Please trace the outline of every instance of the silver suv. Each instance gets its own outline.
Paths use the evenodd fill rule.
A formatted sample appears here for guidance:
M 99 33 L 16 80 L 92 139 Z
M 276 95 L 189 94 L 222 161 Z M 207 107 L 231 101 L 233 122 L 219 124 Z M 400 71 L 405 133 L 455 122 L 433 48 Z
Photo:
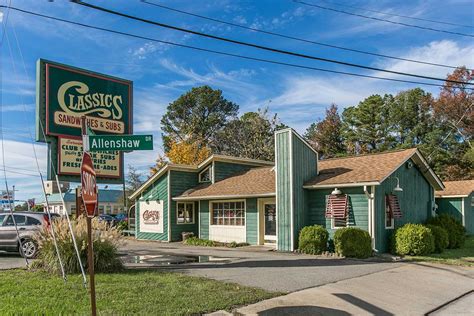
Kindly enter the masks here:
M 21 242 L 22 247 L 20 249 L 20 243 L 15 228 L 13 219 L 10 213 L 0 213 L 0 251 L 5 251 L 18 252 L 23 256 L 27 258 L 33 258 L 37 255 L 38 247 L 34 241 L 33 235 L 44 226 L 50 226 L 49 217 L 47 213 L 37 212 L 14 212 L 14 216 Z M 52 219 L 60 216 L 57 214 L 51 214 Z

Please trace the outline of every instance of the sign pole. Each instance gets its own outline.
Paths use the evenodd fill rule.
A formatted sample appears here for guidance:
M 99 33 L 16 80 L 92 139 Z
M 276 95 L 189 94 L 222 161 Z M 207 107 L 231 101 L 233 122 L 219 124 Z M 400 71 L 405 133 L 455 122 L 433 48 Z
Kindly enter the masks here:
M 88 242 L 88 264 L 90 291 L 91 313 L 92 316 L 96 316 L 97 313 L 96 308 L 95 278 L 94 273 L 94 260 L 92 236 L 92 217 L 87 214 L 86 215 Z M 85 116 L 81 116 L 81 124 L 83 139 L 85 139 L 84 135 L 87 135 L 86 118 Z M 81 183 L 83 178 L 83 172 L 81 166 Z M 82 199 L 84 199 L 84 192 L 82 192 Z M 83 146 L 84 150 L 86 150 L 86 146 Z M 83 156 L 83 165 L 84 163 L 84 154 Z M 84 185 L 82 185 L 82 189 L 84 189 Z M 84 201 L 84 205 L 87 207 Z M 94 214 L 95 212 L 95 206 L 94 208 Z

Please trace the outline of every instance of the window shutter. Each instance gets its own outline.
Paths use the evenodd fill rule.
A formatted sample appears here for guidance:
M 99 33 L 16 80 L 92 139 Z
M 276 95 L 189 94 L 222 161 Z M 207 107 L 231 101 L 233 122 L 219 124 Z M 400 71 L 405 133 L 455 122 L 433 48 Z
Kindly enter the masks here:
M 403 216 L 402 215 L 398 198 L 399 197 L 393 194 L 388 194 L 387 196 L 386 194 L 387 203 L 389 207 L 389 210 L 391 217 L 396 218 L 400 218 Z
M 329 195 L 327 196 L 326 205 L 326 214 L 325 214 L 327 218 L 342 219 L 346 219 L 347 217 L 348 201 L 348 196 L 346 195 Z

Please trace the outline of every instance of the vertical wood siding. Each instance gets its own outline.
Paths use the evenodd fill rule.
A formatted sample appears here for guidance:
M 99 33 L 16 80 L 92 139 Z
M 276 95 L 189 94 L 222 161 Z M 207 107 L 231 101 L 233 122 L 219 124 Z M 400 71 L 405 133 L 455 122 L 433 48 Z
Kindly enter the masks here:
M 292 146 L 293 194 L 293 212 L 294 216 L 293 223 L 294 244 L 294 248 L 298 247 L 297 243 L 300 230 L 307 225 L 307 192 L 303 188 L 304 183 L 317 175 L 317 154 L 293 132 L 291 136 L 292 138 Z
M 424 223 L 431 215 L 431 211 L 433 200 L 433 189 L 424 177 L 415 164 L 410 168 L 407 167 L 407 163 L 405 163 L 380 185 L 376 187 L 375 210 L 375 247 L 378 252 L 385 252 L 389 251 L 389 241 L 394 229 L 385 229 L 385 194 L 395 193 L 398 196 L 402 213 L 402 218 L 395 220 L 395 228 L 402 226 L 407 223 Z M 396 184 L 396 179 L 393 177 L 398 177 L 402 188 L 404 192 L 392 192 Z
M 326 196 L 332 193 L 332 189 L 319 189 L 317 190 L 307 190 L 308 204 L 308 210 L 307 225 L 321 225 L 329 231 L 331 238 L 336 230 L 331 229 L 331 220 L 325 217 L 326 201 Z M 349 198 L 349 226 L 357 227 L 369 231 L 368 224 L 368 200 L 363 191 L 363 187 L 356 187 L 354 188 L 343 188 L 341 189 L 344 194 L 348 194 Z
M 246 242 L 255 246 L 258 242 L 258 206 L 256 197 L 250 199 L 246 199 Z
M 470 236 L 474 234 L 474 209 L 472 205 L 474 196 L 474 193 L 471 193 L 468 197 L 464 198 L 464 205 L 465 221 L 465 225 L 467 232 Z
M 209 223 L 210 219 L 209 208 L 209 201 L 207 200 L 201 200 L 203 201 L 199 201 L 200 205 L 199 216 L 199 230 L 200 234 L 199 237 L 203 239 L 208 239 L 209 237 Z
M 307 222 L 307 199 L 303 184 L 317 174 L 317 156 L 292 130 L 288 130 L 276 134 L 276 161 L 277 181 L 276 185 L 277 203 L 277 218 L 278 224 L 277 249 L 284 251 L 290 251 L 297 247 L 297 237 L 301 228 L 305 226 Z M 293 219 L 291 213 L 293 208 Z M 291 226 L 293 221 L 293 228 Z
M 275 134 L 276 140 L 275 156 L 276 162 L 276 188 L 277 210 L 277 250 L 290 251 L 291 249 L 291 236 L 290 232 L 291 228 L 291 206 L 292 200 L 290 186 L 291 177 L 290 170 L 290 150 L 289 146 L 290 138 L 290 131 L 288 131 Z
M 142 193 L 142 197 L 136 200 L 136 223 L 137 231 L 136 238 L 139 239 L 155 240 L 168 241 L 168 177 L 168 173 L 165 173 L 158 179 L 148 188 Z M 139 202 L 147 200 L 149 197 L 151 201 L 152 200 L 162 200 L 164 204 L 163 207 L 163 233 L 154 233 L 140 232 Z
M 250 169 L 255 166 L 233 163 L 229 163 L 225 162 L 215 161 L 214 164 L 214 176 L 215 182 L 222 180 L 231 176 L 237 173 L 245 171 Z
M 193 232 L 196 237 L 198 234 L 198 206 L 195 202 L 194 217 L 194 224 L 177 224 L 177 202 L 172 200 L 174 196 L 175 197 L 180 195 L 184 192 L 194 187 L 198 184 L 198 180 L 197 173 L 193 172 L 188 172 L 172 170 L 170 172 L 170 184 L 171 204 L 169 208 L 169 212 L 171 228 L 171 241 L 181 241 L 181 232 Z
M 438 208 L 437 213 L 441 214 L 445 213 L 450 215 L 460 222 L 462 222 L 462 198 L 437 198 L 436 201 Z

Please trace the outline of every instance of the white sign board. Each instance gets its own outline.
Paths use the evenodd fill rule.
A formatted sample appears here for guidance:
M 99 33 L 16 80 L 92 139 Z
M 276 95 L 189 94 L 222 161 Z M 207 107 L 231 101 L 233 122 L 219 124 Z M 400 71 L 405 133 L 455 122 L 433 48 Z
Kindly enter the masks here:
M 163 199 L 158 201 L 145 201 L 139 202 L 139 226 L 140 232 L 159 233 L 163 233 L 163 220 L 164 222 L 163 214 L 164 216 L 163 207 Z

